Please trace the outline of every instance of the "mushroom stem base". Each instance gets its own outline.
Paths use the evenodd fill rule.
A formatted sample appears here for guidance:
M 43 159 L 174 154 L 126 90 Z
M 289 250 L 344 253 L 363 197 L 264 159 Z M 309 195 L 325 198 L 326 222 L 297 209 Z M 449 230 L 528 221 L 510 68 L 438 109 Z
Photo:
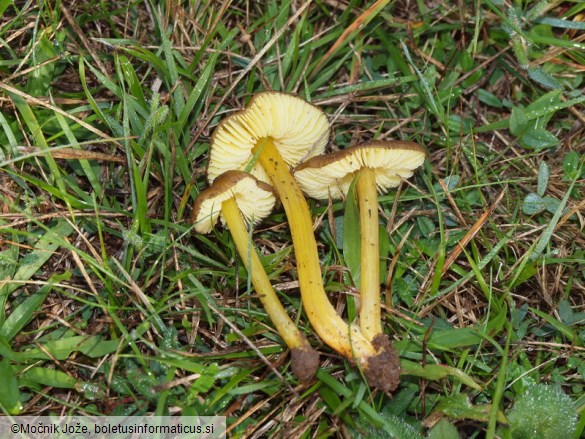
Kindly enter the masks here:
M 397 353 L 392 346 L 388 337 L 386 334 L 378 334 L 373 340 L 374 347 L 378 350 L 378 354 L 369 359 L 368 365 L 365 370 L 365 375 L 367 380 L 370 385 L 385 392 L 392 392 L 397 388 L 400 382 L 400 361 Z

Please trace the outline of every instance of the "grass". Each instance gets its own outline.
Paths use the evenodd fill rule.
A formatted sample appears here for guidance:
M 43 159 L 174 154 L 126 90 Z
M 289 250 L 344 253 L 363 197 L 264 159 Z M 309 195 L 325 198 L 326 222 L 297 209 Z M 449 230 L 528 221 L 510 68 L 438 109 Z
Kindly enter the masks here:
M 583 4 L 576 2 L 305 2 L 161 2 L 0 2 L 0 377 L 8 390 L 0 395 L 3 414 L 39 415 L 65 411 L 106 415 L 147 413 L 227 416 L 229 437 L 545 437 L 546 430 L 527 432 L 522 409 L 554 418 L 560 409 L 569 417 L 562 424 L 575 439 L 585 431 L 585 361 L 584 112 Z M 370 391 L 359 371 L 319 342 L 302 312 L 289 230 L 282 210 L 277 210 L 252 234 L 265 266 L 290 313 L 321 353 L 321 368 L 313 384 L 301 386 L 290 372 L 287 350 L 259 304 L 228 232 L 220 227 L 210 236 L 195 235 L 188 221 L 191 203 L 206 184 L 205 169 L 211 132 L 222 118 L 245 105 L 255 92 L 271 89 L 295 93 L 324 108 L 333 123 L 332 150 L 373 138 L 413 140 L 428 147 L 430 154 L 424 168 L 397 190 L 380 197 L 383 288 L 392 304 L 384 310 L 384 328 L 401 354 L 404 372 L 401 386 L 393 397 Z M 327 290 L 337 309 L 350 319 L 356 316 L 356 211 L 353 201 L 311 204 Z

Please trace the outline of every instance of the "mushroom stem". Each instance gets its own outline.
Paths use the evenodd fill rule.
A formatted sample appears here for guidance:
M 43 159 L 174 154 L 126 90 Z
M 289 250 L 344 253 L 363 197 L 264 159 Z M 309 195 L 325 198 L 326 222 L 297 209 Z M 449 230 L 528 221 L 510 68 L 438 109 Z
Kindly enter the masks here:
M 360 214 L 360 232 L 361 246 L 360 297 L 361 301 L 360 318 L 360 326 L 365 336 L 371 341 L 378 335 L 382 333 L 381 316 L 380 281 L 379 240 L 379 229 L 376 180 L 374 170 L 367 167 L 360 169 L 357 184 L 357 192 Z
M 356 325 L 348 325 L 337 313 L 329 301 L 324 290 L 319 259 L 308 205 L 301 191 L 271 138 L 266 138 L 258 141 L 253 153 L 259 148 L 264 148 L 258 159 L 269 177 L 284 207 L 290 227 L 297 264 L 298 275 L 303 304 L 309 320 L 317 333 L 324 342 L 348 359 L 359 362 L 363 367 L 367 368 L 369 359 L 377 354 L 377 350 Z
M 301 364 L 292 363 L 293 371 L 303 382 L 313 377 L 318 366 L 318 355 L 309 344 L 305 336 L 297 327 L 288 315 L 277 296 L 273 288 L 257 253 L 254 248 L 250 246 L 247 228 L 234 198 L 229 198 L 223 202 L 221 207 L 223 216 L 231 233 L 238 252 L 246 268 L 252 279 L 252 283 L 266 311 L 282 338 L 291 350 L 293 359 L 299 356 L 303 357 Z

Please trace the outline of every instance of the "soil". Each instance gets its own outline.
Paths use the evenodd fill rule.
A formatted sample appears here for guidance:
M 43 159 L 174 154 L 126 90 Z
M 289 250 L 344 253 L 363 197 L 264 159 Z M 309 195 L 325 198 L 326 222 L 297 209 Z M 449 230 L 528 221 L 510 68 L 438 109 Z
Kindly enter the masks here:
M 392 392 L 398 387 L 400 380 L 400 367 L 399 356 L 392 346 L 388 336 L 384 334 L 379 334 L 373 339 L 372 343 L 379 353 L 370 359 L 365 370 L 365 374 L 368 382 L 371 386 L 376 388 L 385 392 Z
M 295 348 L 291 350 L 291 367 L 293 372 L 301 382 L 307 382 L 313 379 L 319 366 L 319 356 L 318 352 L 310 348 Z

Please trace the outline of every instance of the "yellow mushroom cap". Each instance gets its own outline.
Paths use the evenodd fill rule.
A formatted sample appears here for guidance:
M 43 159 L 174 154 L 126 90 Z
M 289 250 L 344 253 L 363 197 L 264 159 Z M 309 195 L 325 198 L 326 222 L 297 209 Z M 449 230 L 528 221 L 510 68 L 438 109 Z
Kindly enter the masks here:
M 327 116 L 317 107 L 293 95 L 270 91 L 255 94 L 246 109 L 236 113 L 225 119 L 217 126 L 212 137 L 207 175 L 210 183 L 227 170 L 234 169 L 244 169 L 253 158 L 251 150 L 265 138 L 271 138 L 288 166 L 296 166 L 302 159 L 322 154 L 329 139 L 330 128 Z M 263 181 L 270 181 L 258 163 L 251 169 L 251 173 Z
M 270 214 L 276 202 L 276 198 L 273 188 L 269 185 L 258 180 L 247 172 L 235 171 L 228 171 L 217 177 L 211 187 L 201 192 L 195 201 L 191 218 L 195 225 L 195 230 L 200 233 L 210 233 L 221 215 L 222 203 L 230 198 L 234 198 L 238 206 L 239 210 L 247 225 L 255 225 Z
M 413 142 L 403 141 L 376 141 L 358 145 L 330 154 L 313 157 L 296 168 L 294 175 L 301 189 L 309 196 L 317 199 L 340 198 L 347 192 L 356 172 L 366 167 L 374 170 L 378 191 L 383 192 L 392 187 L 398 186 L 401 180 L 412 176 L 414 170 L 424 162 L 426 155 L 426 150 L 421 146 Z

